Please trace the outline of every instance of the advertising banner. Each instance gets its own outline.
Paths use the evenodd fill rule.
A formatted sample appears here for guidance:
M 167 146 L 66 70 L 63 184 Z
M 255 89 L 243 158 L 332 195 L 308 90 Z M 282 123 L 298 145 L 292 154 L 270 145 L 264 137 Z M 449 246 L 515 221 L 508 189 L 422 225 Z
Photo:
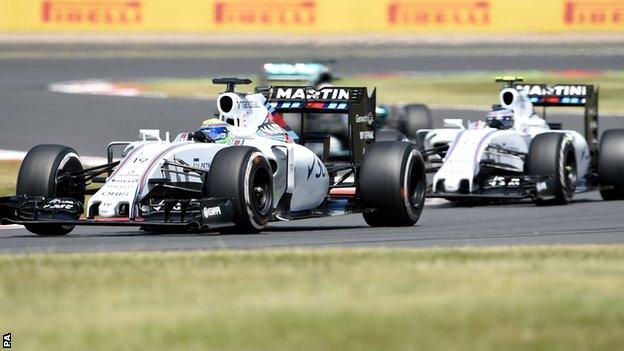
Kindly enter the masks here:
M 249 0 L 0 0 L 0 31 L 9 32 L 130 32 L 245 33 L 290 33 L 303 34 L 342 33 L 346 34 L 423 33 L 524 33 L 613 32 L 624 32 L 624 0 L 526 0 L 519 2 L 502 0 Z

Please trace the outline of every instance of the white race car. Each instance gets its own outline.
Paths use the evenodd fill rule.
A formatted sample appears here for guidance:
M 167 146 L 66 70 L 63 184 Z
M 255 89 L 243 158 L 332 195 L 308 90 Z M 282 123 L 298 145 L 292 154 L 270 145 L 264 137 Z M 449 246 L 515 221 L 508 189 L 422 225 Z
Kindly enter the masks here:
M 250 94 L 235 92 L 235 84 L 251 84 L 249 79 L 221 78 L 212 81 L 217 84 L 227 84 L 227 90 L 218 97 L 217 103 L 220 119 L 207 120 L 196 132 L 179 134 L 174 141 L 162 140 L 158 130 L 142 130 L 139 141 L 110 143 L 108 150 L 109 164 L 84 169 L 76 150 L 62 145 L 39 145 L 30 150 L 20 167 L 16 196 L 0 198 L 0 218 L 2 222 L 24 224 L 29 231 L 41 235 L 61 235 L 69 233 L 76 225 L 131 225 L 150 231 L 233 227 L 236 232 L 260 232 L 271 220 L 287 220 L 362 212 L 367 223 L 373 226 L 410 226 L 417 222 L 423 207 L 426 188 L 425 166 L 421 155 L 413 144 L 401 142 L 374 142 L 375 92 L 369 97 L 366 88 L 350 88 L 332 87 L 319 90 L 309 87 L 263 87 Z M 283 121 L 280 112 L 296 113 L 340 113 L 348 115 L 350 136 L 349 161 L 341 164 L 326 164 L 329 135 L 320 133 L 295 135 Z M 124 146 L 121 160 L 113 161 L 113 148 Z M 321 143 L 320 157 L 307 147 Z M 92 195 L 84 207 L 85 195 Z
M 529 198 L 535 200 L 536 204 L 564 204 L 570 201 L 575 193 L 599 189 L 604 199 L 624 199 L 624 129 L 607 130 L 598 141 L 598 91 L 592 85 L 557 85 L 550 87 L 543 84 L 523 84 L 521 78 L 509 77 L 496 80 L 505 84 L 499 95 L 500 105 L 494 107 L 485 120 L 470 123 L 466 128 L 461 120 L 445 120 L 445 128 L 418 131 L 419 147 L 432 166 L 427 171 L 435 173 L 427 196 L 443 198 L 462 203 L 500 199 L 516 199 Z M 534 112 L 534 106 L 546 106 L 585 107 L 585 136 L 573 130 L 560 130 L 561 126 L 548 123 Z

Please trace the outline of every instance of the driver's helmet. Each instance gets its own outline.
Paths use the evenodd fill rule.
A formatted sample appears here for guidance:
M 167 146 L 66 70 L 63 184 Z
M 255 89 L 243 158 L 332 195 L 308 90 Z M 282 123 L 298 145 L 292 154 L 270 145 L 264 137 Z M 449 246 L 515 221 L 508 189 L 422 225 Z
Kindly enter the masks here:
M 512 110 L 503 108 L 496 108 L 487 114 L 486 119 L 486 123 L 489 127 L 499 129 L 509 129 L 513 127 L 514 123 L 514 113 Z
M 228 124 L 219 119 L 210 119 L 204 121 L 199 131 L 203 132 L 209 139 L 215 142 L 226 142 L 231 136 L 228 128 Z

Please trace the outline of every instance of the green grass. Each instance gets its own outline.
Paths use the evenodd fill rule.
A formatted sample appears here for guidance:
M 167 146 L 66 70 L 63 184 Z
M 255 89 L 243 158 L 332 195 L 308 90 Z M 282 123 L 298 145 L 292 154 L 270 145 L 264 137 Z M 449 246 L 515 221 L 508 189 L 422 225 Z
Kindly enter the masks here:
M 487 108 L 498 100 L 499 85 L 492 82 L 495 76 L 512 74 L 524 77 L 527 82 L 555 84 L 562 83 L 597 84 L 600 88 L 600 111 L 611 113 L 624 113 L 624 71 L 587 72 L 587 73 L 528 71 L 524 72 L 478 72 L 439 74 L 403 75 L 371 75 L 345 76 L 336 85 L 377 87 L 378 93 L 378 101 L 388 103 L 411 102 L 418 102 L 435 105 Z M 197 78 L 195 79 L 167 79 L 136 82 L 125 82 L 151 92 L 166 93 L 175 97 L 205 97 L 216 96 L 224 87 L 212 85 L 211 78 Z M 241 87 L 238 90 L 252 90 Z
M 0 256 L 0 330 L 13 332 L 14 349 L 21 350 L 281 350 L 572 350 L 621 350 L 624 337 L 624 246 L 578 246 L 574 247 L 536 247 L 415 250 L 367 249 L 281 250 L 231 252 L 137 253 L 8 255 Z
M 19 169 L 20 161 L 8 161 L 2 160 L 0 163 L 0 196 L 9 196 L 15 194 L 15 188 L 17 176 Z

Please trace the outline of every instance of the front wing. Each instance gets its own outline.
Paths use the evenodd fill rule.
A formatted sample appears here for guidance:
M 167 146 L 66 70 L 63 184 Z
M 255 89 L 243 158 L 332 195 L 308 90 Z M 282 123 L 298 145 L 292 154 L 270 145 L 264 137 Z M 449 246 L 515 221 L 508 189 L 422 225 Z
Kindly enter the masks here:
M 46 224 L 107 226 L 174 227 L 190 229 L 215 228 L 219 227 L 232 226 L 235 209 L 233 200 L 226 198 L 180 199 L 165 200 L 159 210 L 153 210 L 141 217 L 134 219 L 123 216 L 108 218 L 98 217 L 89 219 L 81 218 L 83 211 L 83 204 L 79 201 L 69 198 L 47 198 L 39 196 L 24 196 L 0 197 L 0 224 Z
M 461 199 L 475 199 L 494 200 L 498 199 L 505 200 L 517 200 L 528 199 L 532 200 L 541 199 L 549 199 L 554 197 L 555 180 L 555 176 L 548 176 L 509 175 L 505 176 L 494 176 L 487 179 L 482 179 L 475 182 L 474 190 L 470 192 L 450 192 L 439 189 L 430 188 L 426 196 L 430 198 Z

